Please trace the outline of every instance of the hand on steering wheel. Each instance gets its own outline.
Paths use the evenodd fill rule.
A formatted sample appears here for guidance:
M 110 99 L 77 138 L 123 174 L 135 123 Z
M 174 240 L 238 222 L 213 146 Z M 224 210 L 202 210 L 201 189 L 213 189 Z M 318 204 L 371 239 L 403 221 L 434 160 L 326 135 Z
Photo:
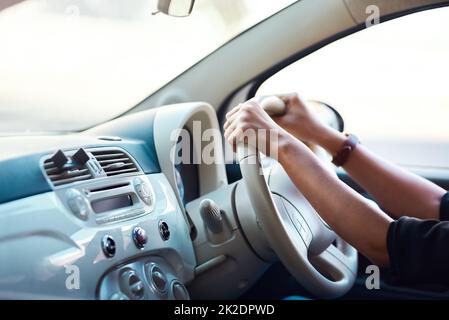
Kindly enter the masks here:
M 351 288 L 355 280 L 357 269 L 357 251 L 337 236 L 322 219 L 292 182 L 280 165 L 271 171 L 268 185 L 260 166 L 260 159 L 258 150 L 262 151 L 260 146 L 265 145 L 268 150 L 273 151 L 274 144 L 264 135 L 255 141 L 249 141 L 245 132 L 251 129 L 257 131 L 262 129 L 277 133 L 278 144 L 285 143 L 284 138 L 287 132 L 273 121 L 264 110 L 268 110 L 272 116 L 276 114 L 285 113 L 285 105 L 281 99 L 271 97 L 267 99 L 261 99 L 240 105 L 235 108 L 228 114 L 225 126 L 225 138 L 237 149 L 243 180 L 253 208 L 266 237 L 270 245 L 280 259 L 299 283 L 317 296 L 329 298 L 341 296 Z

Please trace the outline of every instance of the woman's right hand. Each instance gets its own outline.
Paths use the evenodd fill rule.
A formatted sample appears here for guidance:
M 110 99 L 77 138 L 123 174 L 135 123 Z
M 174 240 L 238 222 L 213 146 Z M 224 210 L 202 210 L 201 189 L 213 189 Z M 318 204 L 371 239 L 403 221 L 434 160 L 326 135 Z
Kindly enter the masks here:
M 322 133 L 324 125 L 307 105 L 306 101 L 301 98 L 297 93 L 291 93 L 287 94 L 277 95 L 286 105 L 286 113 L 281 116 L 274 116 L 273 119 L 276 123 L 298 139 L 305 142 L 317 144 L 319 137 Z

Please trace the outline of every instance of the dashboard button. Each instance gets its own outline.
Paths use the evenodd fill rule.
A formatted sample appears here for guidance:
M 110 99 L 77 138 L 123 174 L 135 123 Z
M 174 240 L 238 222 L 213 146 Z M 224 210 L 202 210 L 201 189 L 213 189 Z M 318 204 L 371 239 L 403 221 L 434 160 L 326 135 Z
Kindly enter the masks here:
M 135 227 L 132 232 L 132 236 L 135 244 L 137 248 L 142 249 L 144 248 L 148 241 L 148 237 L 145 230 L 143 228 L 139 227 Z
M 164 221 L 160 221 L 159 224 L 159 231 L 161 238 L 165 241 L 169 240 L 170 236 L 170 232 L 168 224 Z
M 105 235 L 102 240 L 102 250 L 106 257 L 111 258 L 115 255 L 116 251 L 116 247 L 115 240 L 111 237 L 113 236 Z

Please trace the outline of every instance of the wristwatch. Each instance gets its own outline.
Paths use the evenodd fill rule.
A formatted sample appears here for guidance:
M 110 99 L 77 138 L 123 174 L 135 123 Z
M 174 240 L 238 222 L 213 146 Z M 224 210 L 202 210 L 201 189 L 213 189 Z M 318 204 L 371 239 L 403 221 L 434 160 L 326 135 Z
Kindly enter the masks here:
M 356 147 L 360 142 L 358 138 L 355 135 L 351 134 L 345 134 L 347 138 L 344 143 L 341 149 L 333 156 L 332 163 L 338 167 L 340 167 L 344 165 L 347 161 L 351 153 Z

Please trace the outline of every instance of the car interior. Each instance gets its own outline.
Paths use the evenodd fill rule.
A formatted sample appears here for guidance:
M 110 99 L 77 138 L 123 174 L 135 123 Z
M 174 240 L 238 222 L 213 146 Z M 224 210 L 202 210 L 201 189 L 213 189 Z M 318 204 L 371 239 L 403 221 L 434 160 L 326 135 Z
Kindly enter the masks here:
M 0 133 L 0 299 L 172 300 L 219 299 L 284 299 L 292 295 L 316 299 L 441 299 L 449 297 L 447 290 L 428 288 L 409 288 L 394 286 L 382 280 L 380 290 L 368 290 L 365 286 L 369 261 L 335 233 L 319 215 L 292 182 L 280 164 L 242 145 L 235 155 L 222 137 L 226 112 L 239 103 L 256 98 L 266 111 L 278 112 L 276 101 L 257 92 L 262 84 L 278 72 L 331 43 L 366 29 L 367 6 L 374 3 L 379 7 L 381 23 L 449 5 L 449 0 L 298 0 L 289 4 L 239 33 L 147 95 L 132 108 L 79 130 L 51 132 Z M 340 131 L 345 130 L 345 119 L 331 102 L 309 101 L 312 108 L 326 124 Z M 189 19 L 199 1 L 180 1 L 184 7 L 174 10 L 169 1 L 159 1 L 159 15 L 172 15 L 166 19 Z M 329 154 L 317 146 L 308 146 L 339 178 L 364 196 L 369 197 L 346 173 L 331 164 Z M 420 167 L 414 171 L 444 188 L 449 189 L 449 168 Z M 74 289 L 68 285 L 68 277 L 74 269 L 79 273 L 80 285 Z M 4 12 L 22 5 L 21 1 L 5 1 Z M 61 100 L 60 112 L 64 113 L 65 101 Z M 201 161 L 207 154 L 211 161 Z M 89 96 L 78 93 L 87 101 Z

